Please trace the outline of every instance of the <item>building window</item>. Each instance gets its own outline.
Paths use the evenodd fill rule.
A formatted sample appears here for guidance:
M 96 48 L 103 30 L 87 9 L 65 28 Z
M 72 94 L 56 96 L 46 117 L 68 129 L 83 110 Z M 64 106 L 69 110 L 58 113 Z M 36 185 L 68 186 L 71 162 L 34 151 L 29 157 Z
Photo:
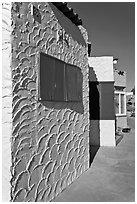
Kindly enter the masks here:
M 115 94 L 115 110 L 116 116 L 121 116 L 126 115 L 126 96 L 125 92 L 120 92 L 116 91 Z
M 82 89 L 83 77 L 80 69 L 76 66 L 66 63 L 63 61 L 56 58 L 43 53 L 40 53 L 40 59 L 39 74 L 38 79 L 39 77 L 39 89 L 38 87 L 39 93 L 39 99 L 42 101 L 53 101 L 64 102 L 62 101 L 71 102 L 81 102 L 82 100 Z

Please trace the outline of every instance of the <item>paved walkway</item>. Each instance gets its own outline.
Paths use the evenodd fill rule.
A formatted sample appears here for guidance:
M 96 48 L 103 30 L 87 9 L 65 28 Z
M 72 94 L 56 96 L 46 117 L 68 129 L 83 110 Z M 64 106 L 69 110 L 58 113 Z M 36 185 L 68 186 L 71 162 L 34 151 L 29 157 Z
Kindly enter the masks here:
M 135 137 L 134 122 L 134 118 L 130 118 L 129 125 L 132 129 L 130 133 L 126 133 L 123 138 L 117 146 L 118 147 L 100 147 L 96 154 L 89 170 L 87 171 L 81 176 L 57 197 L 53 202 L 134 202 L 135 200 L 135 160 Z

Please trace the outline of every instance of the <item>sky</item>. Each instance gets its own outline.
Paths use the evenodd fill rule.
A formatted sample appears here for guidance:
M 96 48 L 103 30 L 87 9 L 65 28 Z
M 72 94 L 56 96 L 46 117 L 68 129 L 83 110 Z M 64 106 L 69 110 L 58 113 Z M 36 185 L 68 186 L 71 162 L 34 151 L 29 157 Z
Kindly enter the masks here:
M 87 29 L 88 33 L 89 40 L 92 45 L 92 56 L 113 56 L 114 58 L 118 58 L 118 62 L 116 68 L 119 70 L 127 72 L 127 91 L 131 91 L 135 84 L 135 6 L 134 2 L 67 2 L 69 7 L 73 8 L 74 12 L 76 12 L 82 20 L 83 26 Z

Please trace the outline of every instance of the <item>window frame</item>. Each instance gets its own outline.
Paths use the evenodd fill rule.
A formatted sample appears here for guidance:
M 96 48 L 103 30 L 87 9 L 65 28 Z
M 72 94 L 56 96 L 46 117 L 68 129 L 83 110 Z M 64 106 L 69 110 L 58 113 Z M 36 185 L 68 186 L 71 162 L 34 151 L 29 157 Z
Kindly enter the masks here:
M 119 99 L 119 113 L 116 113 L 116 107 L 115 107 L 115 114 L 116 114 L 116 116 L 126 116 L 126 92 L 123 91 L 116 91 L 114 92 L 115 95 L 118 94 L 119 97 L 118 98 Z M 122 109 L 121 109 L 121 95 L 124 95 L 124 113 L 121 113 L 122 112 Z M 116 106 L 116 105 L 115 106 Z

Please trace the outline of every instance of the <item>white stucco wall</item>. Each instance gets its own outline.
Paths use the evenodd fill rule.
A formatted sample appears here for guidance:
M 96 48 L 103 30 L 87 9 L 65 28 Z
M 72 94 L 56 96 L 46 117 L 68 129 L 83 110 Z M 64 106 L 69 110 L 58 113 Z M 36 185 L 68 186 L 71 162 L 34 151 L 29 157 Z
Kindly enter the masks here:
M 115 136 L 115 121 L 113 120 L 100 120 L 100 146 L 114 146 L 116 145 Z
M 97 77 L 97 80 L 100 81 L 104 82 L 104 81 L 108 82 L 106 81 L 114 81 L 113 65 L 113 56 L 102 56 L 100 57 L 90 57 L 88 58 L 88 62 L 90 67 L 94 67 L 93 68 Z M 89 77 L 90 79 L 90 76 Z
M 12 93 L 12 88 L 11 71 L 10 67 L 11 47 L 10 37 L 11 31 L 11 4 L 9 3 L 3 3 L 2 6 L 2 201 L 10 201 L 10 183 L 11 175 L 10 177 L 11 157 L 11 150 L 10 152 L 11 147 L 10 142 L 12 127 Z

